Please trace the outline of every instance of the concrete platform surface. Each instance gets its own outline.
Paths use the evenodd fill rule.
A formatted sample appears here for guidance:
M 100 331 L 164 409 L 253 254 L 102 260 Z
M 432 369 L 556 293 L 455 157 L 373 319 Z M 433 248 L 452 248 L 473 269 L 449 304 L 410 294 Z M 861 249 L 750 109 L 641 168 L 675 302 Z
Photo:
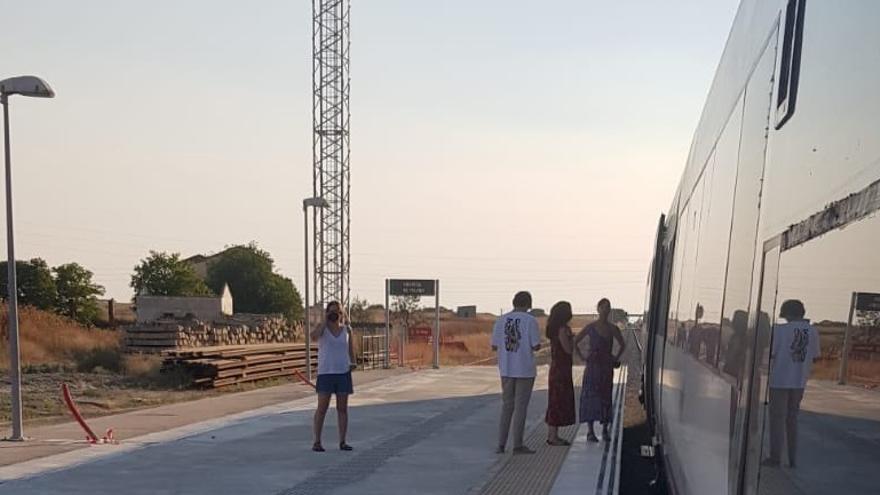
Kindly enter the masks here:
M 156 407 L 140 409 L 92 419 L 87 418 L 88 423 L 99 436 L 109 428 L 113 428 L 115 437 L 122 441 L 203 421 L 279 404 L 295 399 L 313 396 L 313 390 L 299 383 L 290 383 L 282 385 L 257 389 L 238 393 L 225 394 L 187 402 L 180 402 Z M 81 449 L 93 448 L 85 441 L 85 434 L 77 423 L 71 420 L 63 423 L 38 426 L 25 425 L 25 435 L 31 439 L 25 442 L 0 442 L 0 467 Z M 391 376 L 407 373 L 409 369 L 394 368 L 386 370 L 375 370 L 352 373 L 355 387 Z
M 389 377 L 357 388 L 351 399 L 349 442 L 356 448 L 352 453 L 336 450 L 335 414 L 329 413 L 324 436 L 325 453 L 311 453 L 311 424 L 315 400 L 313 396 L 134 438 L 115 446 L 106 445 L 77 450 L 0 468 L 0 494 L 284 494 L 427 494 L 468 493 L 480 487 L 511 458 L 494 454 L 500 401 L 497 368 L 488 366 L 444 368 Z M 546 365 L 540 369 L 529 411 L 528 428 L 532 431 L 541 424 L 546 405 Z
M 880 493 L 880 456 L 880 392 L 854 386 L 844 386 L 828 381 L 811 380 L 808 384 L 801 407 L 798 429 L 798 467 L 762 468 L 760 476 L 759 495 L 806 495 L 873 494 Z M 765 427 L 764 442 L 764 453 L 769 452 L 769 434 Z

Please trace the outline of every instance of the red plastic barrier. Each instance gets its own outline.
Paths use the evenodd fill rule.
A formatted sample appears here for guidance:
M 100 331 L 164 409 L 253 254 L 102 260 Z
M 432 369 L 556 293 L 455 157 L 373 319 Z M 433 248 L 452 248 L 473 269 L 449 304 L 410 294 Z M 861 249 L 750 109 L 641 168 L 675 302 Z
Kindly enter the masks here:
M 299 370 L 295 369 L 294 368 L 294 372 L 300 381 L 316 390 L 316 386 L 305 377 Z
M 85 431 L 87 435 L 87 440 L 91 443 L 98 443 L 99 439 L 87 424 L 75 404 L 72 398 L 68 385 L 66 383 L 62 385 L 62 391 L 64 400 L 75 419 Z M 112 440 L 112 429 L 107 431 Z

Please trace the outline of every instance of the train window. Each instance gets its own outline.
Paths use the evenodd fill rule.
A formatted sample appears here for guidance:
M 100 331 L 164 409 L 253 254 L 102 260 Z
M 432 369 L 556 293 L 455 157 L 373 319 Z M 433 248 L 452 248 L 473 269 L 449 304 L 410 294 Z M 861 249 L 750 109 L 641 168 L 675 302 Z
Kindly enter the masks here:
M 666 328 L 666 343 L 669 345 L 674 345 L 677 337 L 680 317 L 679 318 L 678 307 L 681 290 L 683 264 L 687 258 L 684 255 L 686 248 L 686 241 L 689 234 L 686 220 L 686 216 L 683 214 L 677 218 L 677 232 L 673 254 L 674 261 L 672 267 L 672 271 L 670 279 L 670 296 L 668 316 Z
M 780 128 L 791 118 L 795 109 L 800 71 L 801 52 L 802 48 L 805 0 L 788 0 L 784 15 L 783 43 L 780 63 L 777 94 L 776 111 L 776 129 Z
M 880 214 L 869 217 L 783 252 L 780 258 L 772 348 L 775 354 L 770 363 L 769 402 L 764 418 L 759 493 L 765 495 L 796 493 L 831 495 L 839 493 L 858 494 L 877 493 L 880 479 L 876 455 L 877 443 L 880 435 L 880 280 Z
M 719 140 L 704 173 L 705 186 L 700 234 L 700 242 L 694 298 L 702 314 L 702 318 L 693 335 L 694 341 L 688 346 L 694 356 L 716 367 L 718 360 L 722 323 L 722 305 L 732 210 L 741 125 L 742 107 L 741 102 L 736 106 Z
M 693 298 L 693 291 L 695 283 L 695 275 L 698 253 L 699 232 L 702 209 L 703 190 L 705 182 L 701 179 L 697 184 L 683 215 L 679 219 L 687 232 L 684 245 L 681 246 L 683 254 L 677 311 L 676 333 L 674 343 L 678 348 L 687 349 L 692 336 L 690 332 L 702 316 L 699 308 Z

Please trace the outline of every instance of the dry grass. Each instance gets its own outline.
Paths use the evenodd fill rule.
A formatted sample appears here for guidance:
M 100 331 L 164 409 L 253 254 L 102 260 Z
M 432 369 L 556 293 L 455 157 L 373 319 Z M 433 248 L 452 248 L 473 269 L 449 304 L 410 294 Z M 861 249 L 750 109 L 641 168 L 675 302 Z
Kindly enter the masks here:
M 35 367 L 56 366 L 73 368 L 88 371 L 98 367 L 112 371 L 122 370 L 122 356 L 120 350 L 120 333 L 112 330 L 104 330 L 84 327 L 71 320 L 43 311 L 23 306 L 19 311 L 21 360 L 24 367 Z M 0 367 L 8 370 L 9 363 L 6 309 L 0 311 Z
M 440 365 L 445 366 L 476 364 L 494 365 L 493 359 L 495 355 L 490 346 L 490 332 L 476 334 L 462 335 L 442 343 L 440 351 Z M 407 345 L 406 356 L 408 364 L 416 366 L 427 366 L 433 363 L 433 348 L 431 344 L 424 342 L 414 342 Z
M 856 385 L 861 385 L 870 388 L 875 388 L 880 386 L 880 361 L 864 360 L 857 360 L 851 359 L 848 363 L 848 383 Z M 825 380 L 838 380 L 840 363 L 839 359 L 822 359 L 816 362 L 812 369 L 811 378 Z
M 495 316 L 482 314 L 473 319 L 458 318 L 453 315 L 441 315 L 441 336 L 440 365 L 448 366 L 476 364 L 494 365 L 493 359 L 495 354 L 491 349 L 490 340 Z M 409 342 L 406 351 L 406 359 L 408 364 L 414 366 L 427 366 L 433 363 L 433 350 L 431 344 L 424 342 Z M 594 319 L 590 317 L 577 315 L 570 324 L 576 333 L 585 325 Z M 398 348 L 397 334 L 393 331 L 392 345 L 392 353 L 396 353 Z M 431 325 L 433 313 L 423 315 L 421 323 Z M 546 323 L 546 317 L 540 317 L 538 321 L 541 329 L 540 334 L 544 339 L 544 327 Z M 359 351 L 360 343 L 355 339 L 356 354 Z

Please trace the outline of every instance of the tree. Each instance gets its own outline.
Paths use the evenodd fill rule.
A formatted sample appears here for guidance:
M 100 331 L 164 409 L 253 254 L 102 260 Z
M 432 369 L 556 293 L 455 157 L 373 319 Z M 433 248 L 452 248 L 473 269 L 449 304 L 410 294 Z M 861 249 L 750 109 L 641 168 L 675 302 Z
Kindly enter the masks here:
M 291 280 L 274 272 L 274 262 L 269 253 L 259 248 L 254 242 L 248 245 L 234 246 L 228 249 L 208 268 L 207 283 L 210 288 L 219 293 L 225 284 L 228 284 L 233 297 L 235 312 L 262 314 L 281 313 L 292 321 L 302 319 L 303 315 L 302 299 Z
M 17 289 L 18 300 L 20 304 L 32 306 L 44 310 L 50 310 L 54 308 L 57 297 L 56 285 L 48 265 L 45 261 L 39 258 L 35 258 L 28 261 L 16 261 Z M 0 296 L 4 299 L 8 298 L 8 262 L 0 262 Z
M 130 284 L 136 294 L 144 294 L 162 296 L 198 296 L 211 295 L 211 291 L 198 276 L 191 265 L 180 259 L 180 253 L 169 254 L 164 252 L 150 251 L 150 255 L 141 261 L 134 269 Z
M 415 316 L 420 308 L 420 296 L 416 295 L 405 295 L 403 296 L 395 296 L 391 305 L 391 309 L 395 317 L 404 327 L 407 331 L 414 322 Z
M 91 324 L 97 319 L 99 312 L 97 301 L 97 296 L 105 294 L 104 288 L 92 281 L 93 273 L 77 263 L 67 263 L 51 269 L 54 273 L 57 292 L 57 297 L 55 305 L 57 313 L 68 317 L 85 324 Z
M 350 303 L 349 312 L 349 316 L 352 323 L 365 323 L 369 322 L 369 312 L 368 310 L 369 304 L 367 300 L 356 296 Z

